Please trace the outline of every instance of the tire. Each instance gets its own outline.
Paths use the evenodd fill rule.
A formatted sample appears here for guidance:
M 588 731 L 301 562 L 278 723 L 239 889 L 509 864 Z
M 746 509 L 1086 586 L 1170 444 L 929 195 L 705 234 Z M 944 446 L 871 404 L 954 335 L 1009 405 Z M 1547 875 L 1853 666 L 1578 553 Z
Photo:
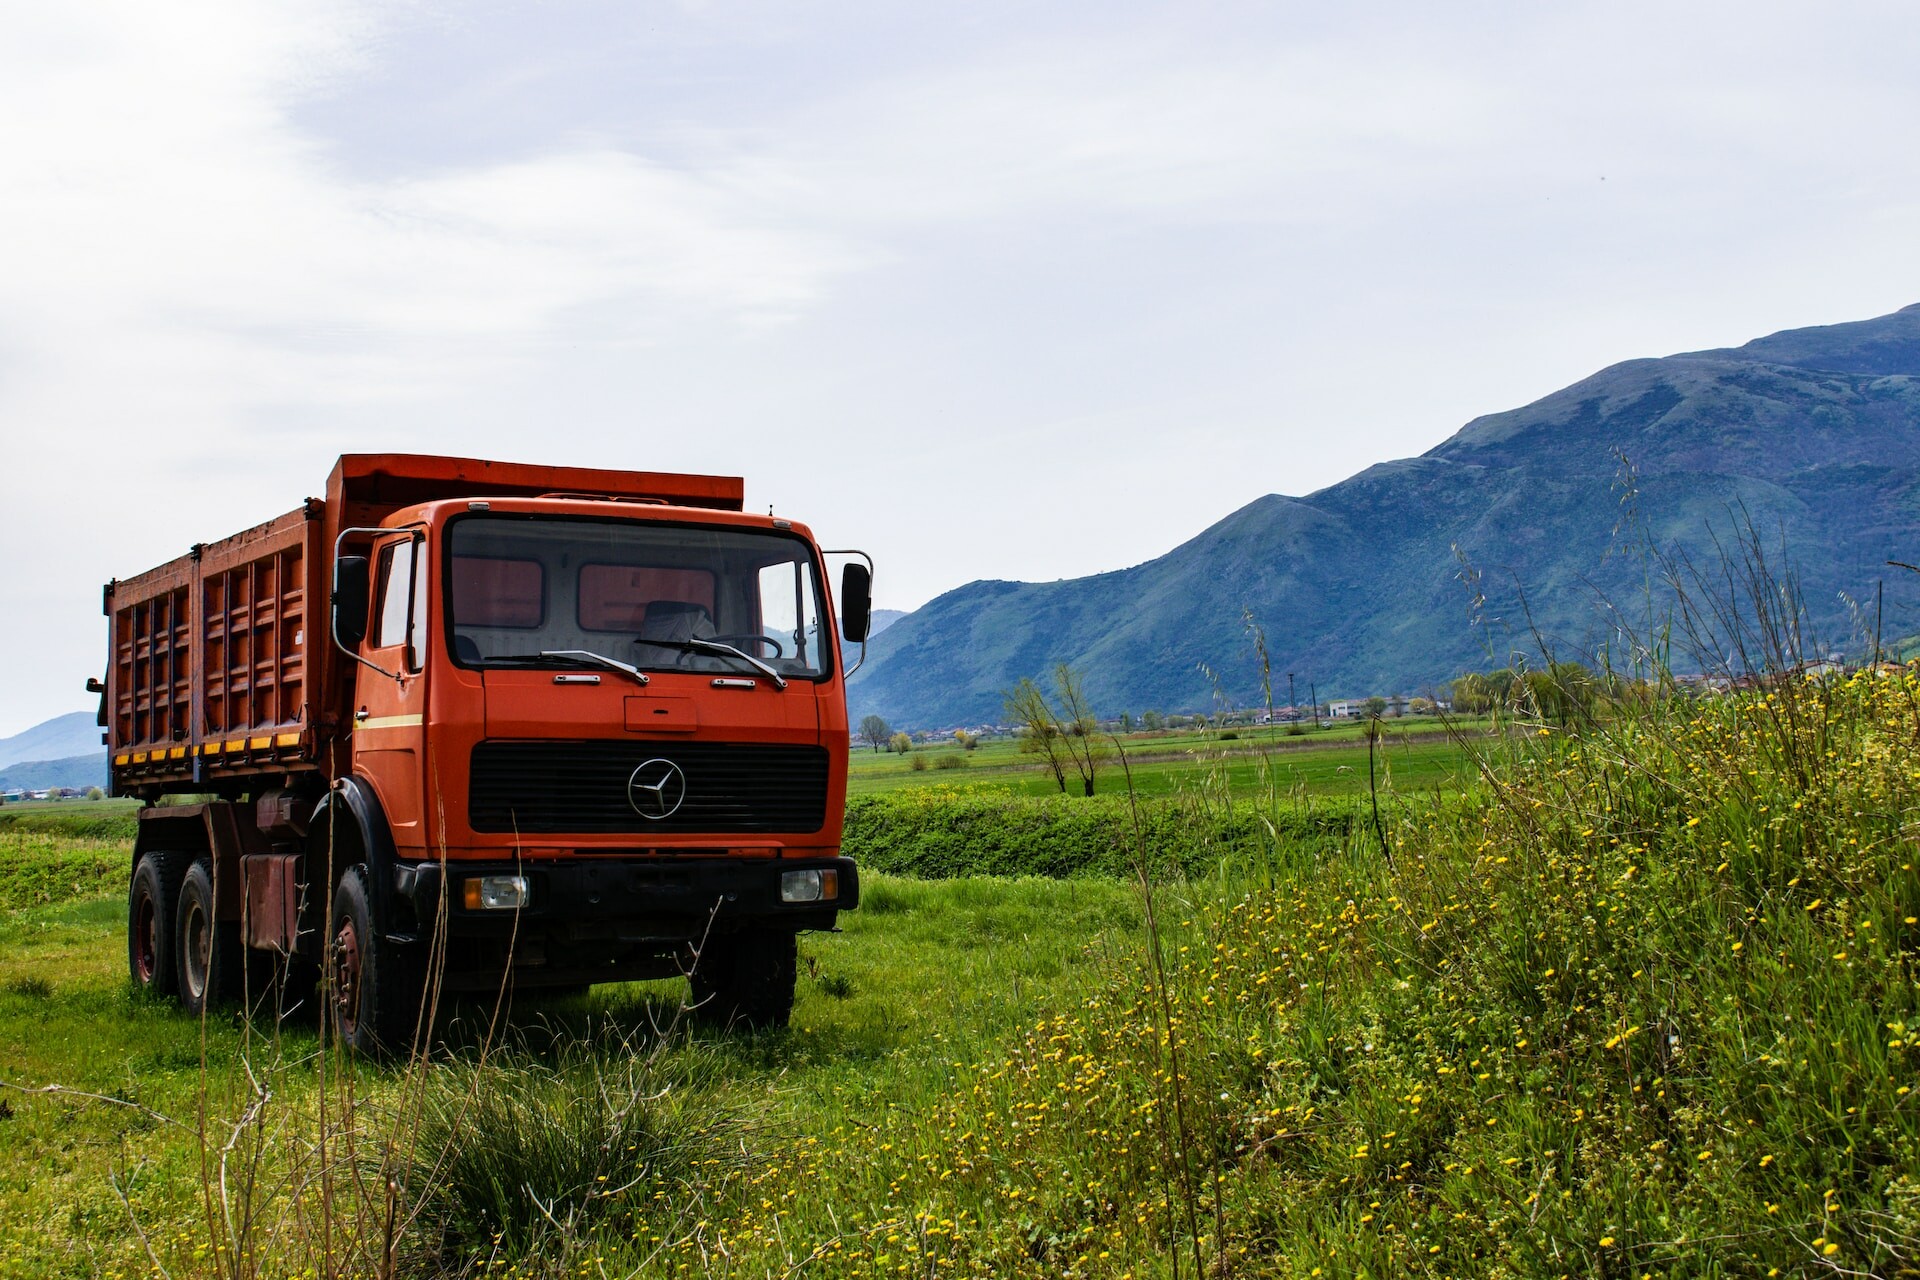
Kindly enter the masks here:
M 408 958 L 376 928 L 366 867 L 357 865 L 347 870 L 333 896 L 326 964 L 328 1006 L 336 1036 L 357 1053 L 376 1057 L 403 1054 L 412 1045 L 422 990 Z
M 182 853 L 155 851 L 143 855 L 135 868 L 129 887 L 128 924 L 128 958 L 130 979 L 137 991 L 154 998 L 172 998 L 178 991 L 175 955 L 175 920 L 181 883 L 188 861 Z
M 195 859 L 181 882 L 174 932 L 178 998 L 187 1011 L 196 1016 L 233 1002 L 238 997 L 243 977 L 244 955 L 238 921 L 219 921 L 215 914 L 213 873 L 210 858 L 202 857 Z
M 695 1017 L 712 1026 L 760 1030 L 787 1026 L 793 1005 L 797 968 L 795 935 L 790 933 L 756 932 L 708 939 L 690 976 Z

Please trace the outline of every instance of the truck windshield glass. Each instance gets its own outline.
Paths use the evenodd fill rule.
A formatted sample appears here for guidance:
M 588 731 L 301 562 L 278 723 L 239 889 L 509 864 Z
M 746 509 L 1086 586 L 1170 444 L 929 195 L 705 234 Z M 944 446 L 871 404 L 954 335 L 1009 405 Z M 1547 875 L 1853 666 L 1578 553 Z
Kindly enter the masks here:
M 646 670 L 755 675 L 749 656 L 787 678 L 819 678 L 828 671 L 821 620 L 825 611 L 809 545 L 800 538 L 771 532 L 642 522 L 491 515 L 462 517 L 451 524 L 448 538 L 449 630 L 454 659 L 467 667 L 567 666 L 565 659 L 542 663 L 541 652 L 575 651 L 599 655 Z

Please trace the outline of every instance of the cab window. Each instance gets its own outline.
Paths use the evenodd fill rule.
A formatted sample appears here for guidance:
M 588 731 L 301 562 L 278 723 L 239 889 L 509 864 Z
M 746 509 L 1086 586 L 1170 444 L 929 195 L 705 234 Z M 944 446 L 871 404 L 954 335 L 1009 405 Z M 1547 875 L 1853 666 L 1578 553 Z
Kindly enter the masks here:
M 419 646 L 415 640 L 425 622 L 426 575 L 416 572 L 418 538 L 388 543 L 380 550 L 377 581 L 378 619 L 372 641 L 374 648 L 385 648 L 405 644 L 409 669 L 419 670 Z

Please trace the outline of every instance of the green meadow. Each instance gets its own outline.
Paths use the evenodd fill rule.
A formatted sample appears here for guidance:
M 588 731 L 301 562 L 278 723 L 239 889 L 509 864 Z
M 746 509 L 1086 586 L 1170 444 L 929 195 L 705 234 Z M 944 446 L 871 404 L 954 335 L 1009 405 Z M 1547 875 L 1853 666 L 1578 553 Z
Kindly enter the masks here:
M 1096 774 L 1096 794 L 1132 791 L 1142 795 L 1169 796 L 1185 788 L 1224 781 L 1239 789 L 1304 790 L 1315 795 L 1352 795 L 1369 791 L 1369 754 L 1362 724 L 1343 724 L 1319 730 L 1303 725 L 1296 735 L 1284 727 L 1235 728 L 1194 732 L 1134 733 L 1103 739 Z M 864 795 L 929 785 L 959 788 L 991 787 L 1025 795 L 1059 794 L 1060 787 L 1043 761 L 1014 738 L 996 738 L 969 750 L 952 743 L 920 744 L 905 754 L 856 747 L 850 761 L 849 794 Z M 1385 721 L 1373 760 L 1376 782 L 1404 792 L 1450 787 L 1463 780 L 1462 768 L 1472 768 L 1465 745 L 1488 732 L 1484 719 L 1461 720 L 1448 725 L 1429 717 L 1398 722 Z M 1081 794 L 1081 779 L 1069 765 L 1065 769 L 1068 791 Z
M 1111 766 L 1095 798 L 1026 793 L 1014 751 L 856 796 L 848 840 L 868 863 L 863 904 L 838 935 L 805 937 L 793 1026 L 751 1037 L 690 1029 L 682 982 L 608 986 L 566 1000 L 479 1002 L 442 1009 L 428 1052 L 402 1064 L 356 1063 L 316 1036 L 311 1011 L 196 1021 L 128 995 L 119 838 L 0 821 L 0 1272 L 8 1275 L 429 1276 L 1897 1276 L 1920 1268 L 1920 1004 L 1918 679 L 1864 675 L 1845 682 L 1786 681 L 1738 697 L 1593 705 L 1565 726 L 1514 716 L 1453 741 L 1386 742 L 1375 758 L 1379 822 L 1346 742 L 1307 751 L 1234 739 L 1135 751 L 1134 793 Z M 1163 792 L 1145 785 L 1156 762 L 1175 775 Z

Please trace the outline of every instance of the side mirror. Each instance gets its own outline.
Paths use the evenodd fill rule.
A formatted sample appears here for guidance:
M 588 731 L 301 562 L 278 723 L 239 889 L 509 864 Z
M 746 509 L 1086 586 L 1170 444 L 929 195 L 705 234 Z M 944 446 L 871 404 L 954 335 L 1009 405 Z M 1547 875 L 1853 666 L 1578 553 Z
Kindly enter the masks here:
M 871 572 L 865 565 L 849 562 L 843 568 L 840 595 L 842 638 L 849 643 L 864 643 L 868 637 L 871 611 Z
M 358 645 L 366 636 L 370 595 L 369 559 L 364 556 L 340 556 L 336 558 L 331 602 L 333 635 L 337 643 L 350 650 Z

